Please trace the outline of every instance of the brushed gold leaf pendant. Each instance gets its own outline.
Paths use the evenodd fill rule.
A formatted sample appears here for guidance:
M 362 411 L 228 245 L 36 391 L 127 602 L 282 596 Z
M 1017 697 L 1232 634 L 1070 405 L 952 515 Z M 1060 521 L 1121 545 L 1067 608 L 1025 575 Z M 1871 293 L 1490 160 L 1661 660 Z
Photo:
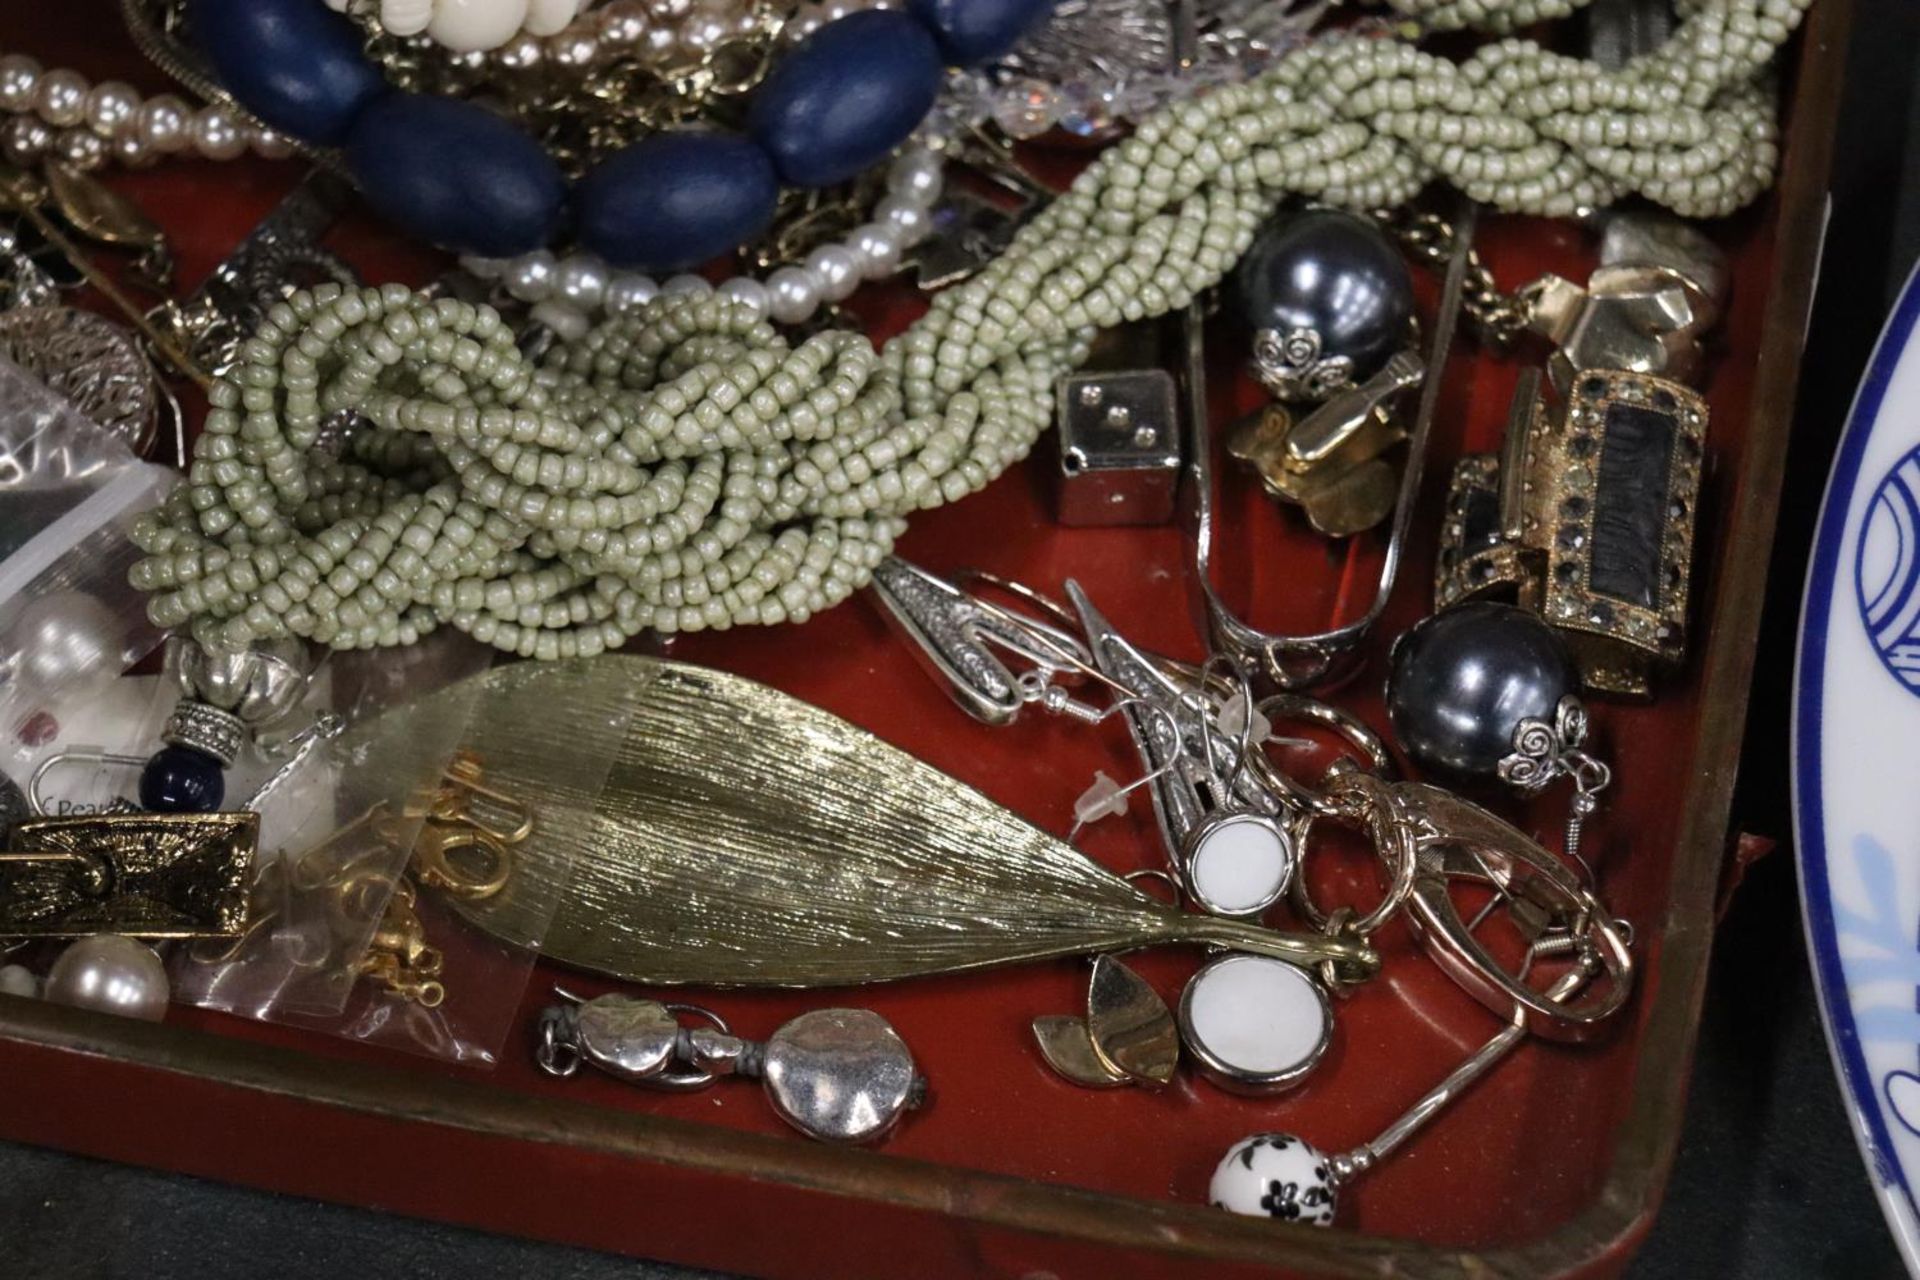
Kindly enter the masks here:
M 1378 967 L 1378 954 L 1359 940 L 1275 931 L 1248 922 L 1180 911 L 1156 900 L 982 795 L 846 722 L 775 690 L 722 672 L 634 654 L 490 670 L 463 746 L 489 760 L 496 784 L 513 795 L 546 795 L 510 885 L 486 902 L 452 904 L 480 928 L 562 963 L 638 983 L 805 987 L 863 984 L 1065 956 L 1101 954 L 1169 944 L 1225 947 L 1310 966 L 1329 960 L 1365 973 Z M 580 727 L 611 720 L 626 724 L 602 790 L 578 800 L 551 793 L 554 761 L 579 754 Z M 431 698 L 365 733 L 405 733 L 410 717 L 434 712 Z M 598 776 L 603 758 L 578 761 L 579 776 Z M 472 698 L 464 683 L 433 698 Z

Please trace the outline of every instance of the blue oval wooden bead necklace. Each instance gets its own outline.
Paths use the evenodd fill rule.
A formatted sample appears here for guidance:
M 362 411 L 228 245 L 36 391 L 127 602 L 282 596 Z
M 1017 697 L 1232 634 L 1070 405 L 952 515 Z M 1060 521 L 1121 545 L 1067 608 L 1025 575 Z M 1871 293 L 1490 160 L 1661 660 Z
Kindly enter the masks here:
M 558 165 L 531 136 L 479 104 L 394 90 L 363 52 L 359 28 L 319 0 L 193 0 L 189 11 L 196 38 L 223 85 L 260 120 L 305 143 L 343 147 L 346 166 L 374 208 L 407 231 L 449 249 L 496 258 L 541 248 L 571 222 L 581 244 L 616 266 L 659 272 L 697 265 L 750 240 L 772 223 L 782 182 L 799 187 L 833 186 L 884 160 L 917 129 L 938 96 L 945 66 L 1002 54 L 1051 9 L 1052 0 L 923 0 L 908 11 L 865 10 L 821 26 L 771 69 L 750 100 L 746 136 L 715 130 L 679 130 L 641 139 L 602 160 L 570 189 Z
M 576 186 L 577 235 L 581 243 L 614 260 L 601 246 L 652 246 L 652 256 L 669 268 L 691 265 L 753 238 L 765 228 L 778 197 L 779 178 L 768 154 L 751 140 L 732 134 L 674 132 L 661 133 L 626 146 L 589 171 Z

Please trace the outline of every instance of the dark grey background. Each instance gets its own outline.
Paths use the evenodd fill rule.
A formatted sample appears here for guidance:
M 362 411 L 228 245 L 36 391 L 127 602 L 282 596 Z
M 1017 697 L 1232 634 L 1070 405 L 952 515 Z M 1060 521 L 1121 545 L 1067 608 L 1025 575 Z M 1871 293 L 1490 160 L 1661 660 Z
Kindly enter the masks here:
M 1916 129 L 1915 63 L 1920 51 L 1920 5 L 1911 0 L 1858 0 L 1832 223 L 1808 356 L 1739 801 L 1745 828 L 1778 836 L 1783 846 L 1753 869 L 1720 933 L 1681 1153 L 1663 1213 L 1632 1273 L 1640 1280 L 1704 1277 L 1896 1277 L 1902 1274 L 1846 1123 L 1813 1000 L 1788 843 L 1787 695 L 1804 558 L 1829 456 L 1875 334 L 1920 247 L 1920 129 Z M 693 1280 L 699 1273 L 254 1192 L 0 1143 L 0 1276 L 46 1277 L 241 1278 L 540 1275 L 545 1280 Z

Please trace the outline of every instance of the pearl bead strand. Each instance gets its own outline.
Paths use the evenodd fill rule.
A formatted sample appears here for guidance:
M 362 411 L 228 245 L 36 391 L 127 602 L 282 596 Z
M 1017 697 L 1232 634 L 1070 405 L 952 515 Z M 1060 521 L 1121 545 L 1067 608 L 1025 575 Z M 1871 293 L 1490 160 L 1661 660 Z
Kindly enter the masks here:
M 802 0 L 787 18 L 781 29 L 782 39 L 797 41 L 805 38 L 829 23 L 863 9 L 897 9 L 906 7 L 904 0 L 827 0 L 823 3 Z
M 125 83 L 107 80 L 96 85 L 70 69 L 47 69 L 29 55 L 0 54 L 0 112 L 8 117 L 0 129 L 0 149 L 11 163 L 25 168 L 51 158 L 83 171 L 97 170 L 111 160 L 134 167 L 190 152 L 211 160 L 235 159 L 249 151 L 268 158 L 284 158 L 294 153 L 286 139 L 217 105 L 195 109 L 174 94 L 144 97 Z
M 531 306 L 533 319 L 568 341 L 582 339 L 597 320 L 634 311 L 662 293 L 700 297 L 713 292 L 747 307 L 755 317 L 790 325 L 805 324 L 825 303 L 843 300 L 862 283 L 887 278 L 899 270 L 904 254 L 930 234 L 931 213 L 943 190 L 943 160 L 936 150 L 916 146 L 903 151 L 888 168 L 887 193 L 875 206 L 873 220 L 854 229 L 843 242 L 816 247 L 800 265 L 776 268 L 763 283 L 742 275 L 715 287 L 696 275 L 678 275 L 662 283 L 646 275 L 615 270 L 594 255 L 581 253 L 559 259 L 544 249 L 510 260 L 462 258 L 462 265 L 476 277 L 497 282 L 512 297 Z

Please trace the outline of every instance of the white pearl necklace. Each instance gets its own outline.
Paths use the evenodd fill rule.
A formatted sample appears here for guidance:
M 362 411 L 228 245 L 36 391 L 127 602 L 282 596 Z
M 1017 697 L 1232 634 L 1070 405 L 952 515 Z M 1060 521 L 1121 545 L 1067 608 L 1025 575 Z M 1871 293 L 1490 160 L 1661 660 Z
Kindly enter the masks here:
M 523 32 L 535 36 L 551 36 L 564 32 L 590 4 L 592 0 L 378 0 L 377 15 L 381 27 L 392 35 L 405 37 L 423 34 L 455 52 L 468 53 L 497 49 Z M 340 12 L 373 7 L 364 0 L 326 0 L 330 8 Z
M 777 268 L 762 282 L 745 275 L 715 287 L 696 274 L 677 275 L 661 283 L 646 275 L 616 270 L 592 254 L 580 253 L 561 259 L 543 249 L 509 260 L 462 258 L 462 266 L 481 279 L 495 281 L 512 297 L 531 306 L 531 317 L 568 342 L 583 338 L 598 319 L 631 313 L 660 295 L 702 297 L 714 294 L 749 308 L 753 317 L 790 325 L 804 324 L 825 304 L 845 299 L 864 282 L 886 278 L 898 271 L 905 253 L 925 238 L 932 228 L 931 212 L 943 189 L 943 160 L 933 149 L 916 145 L 900 153 L 888 171 L 887 195 L 876 204 L 872 220 L 854 229 L 843 242 L 815 247 L 801 264 Z
M 0 148 L 12 164 L 28 168 L 49 157 L 82 171 L 98 169 L 110 159 L 132 166 L 191 151 L 211 161 L 235 159 L 250 151 L 272 159 L 293 155 L 292 145 L 279 135 L 217 104 L 196 109 L 174 94 L 146 97 L 119 80 L 91 84 L 83 75 L 68 69 L 46 69 L 29 55 L 0 54 L 0 112 L 9 117 L 0 128 Z

